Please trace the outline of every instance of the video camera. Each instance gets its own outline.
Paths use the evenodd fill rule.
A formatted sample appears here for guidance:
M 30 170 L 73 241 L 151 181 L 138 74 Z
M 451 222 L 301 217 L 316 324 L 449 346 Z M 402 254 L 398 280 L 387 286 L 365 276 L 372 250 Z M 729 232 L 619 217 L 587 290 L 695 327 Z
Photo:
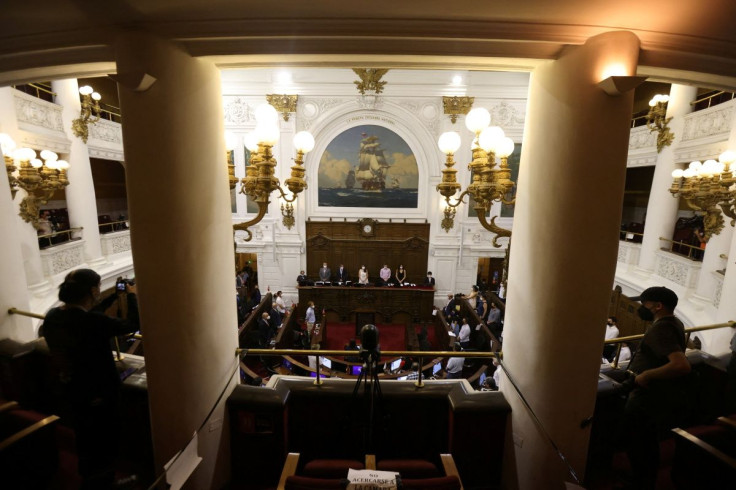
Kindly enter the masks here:
M 131 279 L 123 278 L 119 278 L 116 283 L 116 289 L 119 293 L 120 292 L 126 291 L 126 285 L 134 285 L 135 281 Z
M 379 333 L 375 325 L 367 324 L 362 327 L 360 332 L 361 344 L 360 353 L 359 353 L 361 360 L 367 363 L 376 363 L 380 361 L 380 354 Z

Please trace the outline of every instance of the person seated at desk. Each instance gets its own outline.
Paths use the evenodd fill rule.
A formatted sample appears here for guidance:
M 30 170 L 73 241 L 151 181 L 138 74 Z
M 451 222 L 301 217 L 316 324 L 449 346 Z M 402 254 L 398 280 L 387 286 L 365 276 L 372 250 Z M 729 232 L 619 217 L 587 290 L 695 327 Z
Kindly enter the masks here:
M 359 271 L 358 274 L 359 280 L 359 284 L 364 285 L 368 285 L 369 276 L 365 266 L 364 264 Z
M 297 278 L 297 282 L 299 286 L 304 286 L 308 285 L 308 278 L 304 270 L 301 270 L 300 273 Z
M 321 268 L 319 270 L 319 277 L 320 281 L 327 283 L 329 283 L 331 279 L 331 270 L 328 266 L 326 262 L 325 262 Z
M 432 275 L 432 271 L 428 271 L 424 281 L 424 286 L 429 286 L 434 287 L 435 285 L 435 279 Z
M 390 268 L 388 268 L 387 264 L 384 264 L 383 268 L 380 270 L 379 274 L 381 282 L 381 285 L 387 285 L 390 283 L 391 277 L 391 272 Z
M 406 271 L 403 267 L 403 265 L 400 265 L 395 274 L 395 278 L 398 285 L 401 286 L 406 282 L 406 275 L 407 277 Z
M 348 281 L 349 281 L 349 275 L 346 269 L 343 265 L 344 264 L 340 264 L 336 274 L 336 281 L 339 283 L 344 283 Z

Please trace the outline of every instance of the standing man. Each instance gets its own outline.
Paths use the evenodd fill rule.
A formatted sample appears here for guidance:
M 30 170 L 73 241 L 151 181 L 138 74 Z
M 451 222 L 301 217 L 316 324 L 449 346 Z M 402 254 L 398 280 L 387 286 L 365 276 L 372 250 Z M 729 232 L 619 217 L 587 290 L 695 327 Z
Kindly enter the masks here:
M 686 384 L 683 379 L 692 369 L 685 355 L 686 342 L 683 324 L 673 313 L 678 301 L 676 293 L 666 287 L 652 287 L 643 291 L 640 296 L 630 299 L 641 301 L 642 306 L 636 311 L 641 319 L 654 322 L 646 331 L 637 351 L 630 362 L 629 369 L 635 373 L 634 388 L 629 395 L 623 414 L 621 435 L 631 463 L 636 487 L 644 489 L 654 489 L 659 463 L 659 436 L 679 423 L 680 405 L 685 398 L 684 389 Z
M 606 329 L 604 340 L 610 340 L 619 337 L 619 330 L 617 326 L 617 321 L 616 317 L 612 316 L 607 318 Z M 608 362 L 612 362 L 614 355 L 615 357 L 616 348 L 615 344 L 605 344 L 603 351 L 603 356 Z
M 319 275 L 320 281 L 325 282 L 330 282 L 331 278 L 331 270 L 328 266 L 326 262 L 324 262 L 322 267 L 319 271 Z
M 311 334 L 316 322 L 316 319 L 314 309 L 314 301 L 309 301 L 305 316 L 305 322 L 307 326 L 307 334 L 309 339 L 311 340 Z
M 387 285 L 389 282 L 391 278 L 391 272 L 390 268 L 388 268 L 387 264 L 384 264 L 383 268 L 380 270 L 379 274 L 381 281 L 382 285 Z
M 343 264 L 340 264 L 337 274 L 337 281 L 340 283 L 344 283 L 349 280 L 349 275 L 347 271 L 344 267 Z
M 270 316 L 268 312 L 264 312 L 258 322 L 259 339 L 261 348 L 267 348 L 269 344 L 271 331 L 270 320 Z

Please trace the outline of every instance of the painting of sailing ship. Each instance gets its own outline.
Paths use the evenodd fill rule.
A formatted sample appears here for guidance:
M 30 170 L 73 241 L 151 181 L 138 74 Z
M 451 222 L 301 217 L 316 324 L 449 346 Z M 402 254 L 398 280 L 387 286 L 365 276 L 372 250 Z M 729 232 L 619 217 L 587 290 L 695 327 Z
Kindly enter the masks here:
M 382 126 L 370 125 L 362 125 L 347 130 L 341 133 L 328 144 L 321 158 L 318 173 L 318 206 L 336 207 L 417 208 L 418 169 L 415 157 L 409 146 L 398 134 Z

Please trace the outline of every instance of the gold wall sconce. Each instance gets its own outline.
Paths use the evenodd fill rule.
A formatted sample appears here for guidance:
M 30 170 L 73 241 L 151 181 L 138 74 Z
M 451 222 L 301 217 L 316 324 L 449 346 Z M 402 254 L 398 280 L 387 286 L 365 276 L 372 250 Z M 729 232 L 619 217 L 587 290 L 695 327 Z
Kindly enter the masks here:
M 296 113 L 297 107 L 298 95 L 274 94 L 267 94 L 266 97 L 267 102 L 275 108 L 278 112 L 282 114 L 284 121 L 288 121 L 291 113 Z
M 450 119 L 453 124 L 456 123 L 458 115 L 467 115 L 472 108 L 474 101 L 474 97 L 463 96 L 465 97 L 452 96 L 454 97 L 443 96 L 443 109 L 445 115 L 450 115 Z
M 445 169 L 442 170 L 442 181 L 437 186 L 437 190 L 445 199 L 447 205 L 442 227 L 448 232 L 453 227 L 454 213 L 449 212 L 447 208 L 457 208 L 467 194 L 472 196 L 475 202 L 474 207 L 480 224 L 487 230 L 494 233 L 493 245 L 499 248 L 498 237 L 511 237 L 511 231 L 495 225 L 496 215 L 489 222 L 486 216 L 494 202 L 498 201 L 508 205 L 514 205 L 515 198 L 506 198 L 516 185 L 510 178 L 511 171 L 508 165 L 508 157 L 514 150 L 514 141 L 507 137 L 499 126 L 490 126 L 490 114 L 485 108 L 477 108 L 470 111 L 466 118 L 466 127 L 475 134 L 472 150 L 473 161 L 468 165 L 472 173 L 472 183 L 454 199 L 454 195 L 462 189 L 456 178 L 457 171 L 454 167 L 454 154 L 460 146 L 460 135 L 455 132 L 442 133 L 438 141 L 439 148 L 446 156 Z M 496 156 L 501 161 L 496 166 Z
M 668 95 L 657 94 L 649 102 L 650 109 L 647 115 L 647 128 L 652 132 L 657 132 L 657 152 L 660 153 L 665 146 L 671 146 L 675 135 L 669 129 L 668 124 L 673 117 L 666 117 L 667 106 L 669 99 Z
M 288 196 L 274 175 L 277 162 L 273 157 L 272 148 L 279 138 L 278 115 L 274 107 L 268 104 L 263 104 L 256 109 L 255 114 L 257 122 L 256 129 L 245 137 L 245 144 L 251 153 L 249 164 L 246 169 L 246 175 L 241 181 L 241 193 L 245 194 L 258 205 L 259 211 L 256 217 L 246 222 L 234 225 L 234 230 L 244 230 L 248 234 L 244 241 L 250 241 L 252 237 L 250 227 L 260 222 L 266 214 L 270 200 L 270 195 L 274 190 L 278 190 L 281 197 L 285 203 L 290 204 L 295 201 L 299 193 L 308 187 L 305 180 L 304 155 L 314 148 L 314 138 L 309 132 L 303 131 L 296 134 L 293 141 L 297 154 L 291 169 L 291 176 L 285 182 L 287 188 L 292 194 Z M 293 206 L 283 206 L 284 226 L 290 221 L 286 218 L 293 218 Z
M 26 222 L 31 223 L 37 230 L 39 226 L 39 209 L 41 204 L 47 204 L 56 191 L 64 188 L 69 185 L 67 174 L 69 164 L 63 160 L 58 160 L 58 155 L 52 151 L 44 150 L 40 153 L 41 159 L 38 159 L 35 150 L 28 148 L 15 149 L 15 142 L 6 134 L 0 134 L 0 142 L 2 148 L 10 185 L 12 198 L 14 199 L 18 188 L 25 190 L 27 194 L 21 201 L 19 214 Z M 8 155 L 12 152 L 12 158 Z
M 673 182 L 669 190 L 674 197 L 682 197 L 695 212 L 703 216 L 704 238 L 706 243 L 712 235 L 717 235 L 724 227 L 724 220 L 720 212 L 731 218 L 731 227 L 736 224 L 736 188 L 731 189 L 736 182 L 733 174 L 736 158 L 736 152 L 730 150 L 721 154 L 718 161 L 714 160 L 699 161 L 691 162 L 686 170 L 677 169 L 672 172 Z
M 89 136 L 89 124 L 94 124 L 99 121 L 101 108 L 99 102 L 101 98 L 100 94 L 96 92 L 89 86 L 85 86 L 78 88 L 81 95 L 81 108 L 80 117 L 72 120 L 72 131 L 74 135 L 80 138 L 86 143 Z

